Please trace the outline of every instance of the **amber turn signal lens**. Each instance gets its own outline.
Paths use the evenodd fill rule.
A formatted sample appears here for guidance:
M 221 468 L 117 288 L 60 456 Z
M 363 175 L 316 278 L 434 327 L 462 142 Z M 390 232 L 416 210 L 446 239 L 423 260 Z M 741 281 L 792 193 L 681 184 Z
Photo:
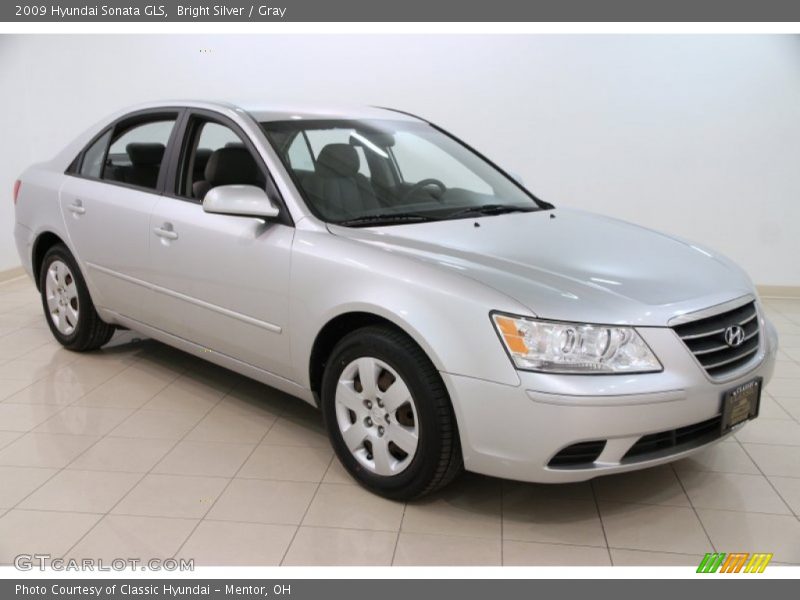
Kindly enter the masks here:
M 515 353 L 526 354 L 529 350 L 513 319 L 499 315 L 494 317 L 506 344 L 510 351 Z

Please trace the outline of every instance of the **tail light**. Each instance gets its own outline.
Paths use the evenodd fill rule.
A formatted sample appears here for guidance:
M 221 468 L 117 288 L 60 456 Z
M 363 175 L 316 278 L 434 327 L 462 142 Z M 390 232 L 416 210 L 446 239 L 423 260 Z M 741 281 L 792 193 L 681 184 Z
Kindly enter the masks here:
M 13 200 L 15 206 L 17 203 L 19 193 L 21 186 L 21 180 L 16 180 L 13 187 Z

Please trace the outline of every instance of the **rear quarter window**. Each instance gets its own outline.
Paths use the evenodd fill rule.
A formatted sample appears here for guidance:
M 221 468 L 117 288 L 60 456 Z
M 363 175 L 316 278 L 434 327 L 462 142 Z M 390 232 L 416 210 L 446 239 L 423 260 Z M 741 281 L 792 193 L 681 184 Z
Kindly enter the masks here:
M 79 173 L 85 177 L 100 178 L 103 170 L 104 161 L 109 142 L 111 135 L 111 129 L 99 138 L 85 151 Z

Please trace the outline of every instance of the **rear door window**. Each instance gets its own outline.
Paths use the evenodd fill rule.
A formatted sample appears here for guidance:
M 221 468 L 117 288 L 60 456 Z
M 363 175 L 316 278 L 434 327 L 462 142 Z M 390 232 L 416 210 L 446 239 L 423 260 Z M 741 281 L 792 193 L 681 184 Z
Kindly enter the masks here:
M 122 183 L 148 189 L 156 189 L 159 175 L 164 159 L 167 144 L 175 124 L 175 119 L 161 119 L 135 125 L 116 132 L 108 151 L 102 175 L 103 180 Z

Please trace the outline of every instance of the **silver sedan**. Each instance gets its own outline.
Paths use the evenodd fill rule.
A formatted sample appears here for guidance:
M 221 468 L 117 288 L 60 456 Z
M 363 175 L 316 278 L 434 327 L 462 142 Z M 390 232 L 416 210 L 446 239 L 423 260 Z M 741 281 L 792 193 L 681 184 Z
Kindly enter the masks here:
M 239 107 L 220 103 L 184 102 L 148 105 L 121 112 L 91 128 L 51 160 L 26 169 L 15 186 L 16 242 L 23 264 L 38 285 L 47 322 L 58 342 L 75 351 L 95 350 L 109 341 L 116 327 L 126 327 L 270 385 L 319 407 L 336 454 L 354 478 L 378 494 L 397 499 L 415 498 L 444 486 L 463 469 L 523 481 L 566 482 L 656 465 L 679 458 L 722 439 L 758 415 L 761 392 L 774 367 L 778 339 L 745 272 L 711 249 L 603 216 L 556 207 L 540 199 L 486 157 L 432 123 L 399 111 Z

